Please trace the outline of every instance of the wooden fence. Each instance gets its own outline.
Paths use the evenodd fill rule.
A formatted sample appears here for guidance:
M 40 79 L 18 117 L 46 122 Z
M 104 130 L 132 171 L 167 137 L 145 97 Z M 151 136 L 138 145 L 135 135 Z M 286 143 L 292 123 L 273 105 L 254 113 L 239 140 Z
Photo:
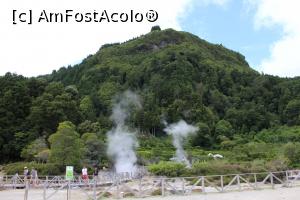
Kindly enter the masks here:
M 33 184 L 33 180 L 24 180 L 24 177 L 16 175 L 14 176 L 4 176 L 0 177 L 0 188 L 5 189 L 24 189 L 24 199 L 27 200 L 28 194 L 30 190 L 41 189 L 43 190 L 43 200 L 50 200 L 59 191 L 66 190 L 69 198 L 71 191 L 77 191 L 84 193 L 88 199 L 98 200 L 104 197 L 120 198 L 127 197 L 145 197 L 157 195 L 165 196 L 168 195 L 176 195 L 203 194 L 219 192 L 226 192 L 264 189 L 266 188 L 275 189 L 279 187 L 293 187 L 300 186 L 300 170 L 288 170 L 288 171 L 253 173 L 204 176 L 192 177 L 178 177 L 174 178 L 158 177 L 145 176 L 141 177 L 135 177 L 128 174 L 112 174 L 108 177 L 103 176 L 91 177 L 87 180 L 83 180 L 80 176 L 76 176 L 72 181 L 65 180 L 63 176 L 49 176 L 41 177 Z

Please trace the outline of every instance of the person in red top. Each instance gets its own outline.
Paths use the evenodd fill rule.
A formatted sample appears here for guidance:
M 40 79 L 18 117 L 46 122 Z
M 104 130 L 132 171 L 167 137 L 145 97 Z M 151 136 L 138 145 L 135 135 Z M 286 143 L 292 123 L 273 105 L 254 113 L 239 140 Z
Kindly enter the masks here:
M 88 172 L 86 167 L 84 166 L 82 169 L 82 178 L 86 183 L 88 180 Z

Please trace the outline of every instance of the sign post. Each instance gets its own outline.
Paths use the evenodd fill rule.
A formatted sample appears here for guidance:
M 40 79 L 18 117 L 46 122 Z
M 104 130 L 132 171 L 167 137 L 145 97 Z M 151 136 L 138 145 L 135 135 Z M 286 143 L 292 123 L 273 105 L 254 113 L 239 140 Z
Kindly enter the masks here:
M 72 166 L 66 166 L 66 172 L 65 179 L 69 181 L 73 180 L 74 178 L 74 167 Z
M 71 184 L 70 186 L 72 180 L 74 179 L 74 167 L 72 166 L 66 166 L 66 174 L 65 179 L 68 180 L 67 196 L 67 200 L 69 200 L 71 197 L 70 198 L 71 194 L 71 190 L 70 192 L 71 186 Z

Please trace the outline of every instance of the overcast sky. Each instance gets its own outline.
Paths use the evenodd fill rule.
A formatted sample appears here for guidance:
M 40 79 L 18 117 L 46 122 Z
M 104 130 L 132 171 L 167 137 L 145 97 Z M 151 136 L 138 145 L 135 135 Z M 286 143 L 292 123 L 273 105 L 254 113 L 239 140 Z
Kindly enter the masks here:
M 35 76 L 50 73 L 55 69 L 78 63 L 88 55 L 96 52 L 102 44 L 125 41 L 132 38 L 149 32 L 152 26 L 157 24 L 163 28 L 172 28 L 190 32 L 210 42 L 221 44 L 227 47 L 240 52 L 245 55 L 248 62 L 257 71 L 284 77 L 300 76 L 300 20 L 300 1 L 296 0 L 150 0 L 70 0 L 0 0 L 0 76 L 9 71 L 28 76 Z M 32 9 L 33 16 L 38 15 L 44 9 L 50 12 L 64 12 L 67 8 L 82 12 L 101 11 L 105 8 L 108 12 L 123 11 L 127 12 L 131 10 L 138 12 L 145 12 L 152 9 L 157 11 L 159 15 L 158 21 L 154 23 L 149 22 L 137 23 L 59 23 L 55 24 L 45 23 L 34 23 L 30 25 L 23 24 L 13 25 L 12 20 L 12 12 L 15 8 L 18 12 Z

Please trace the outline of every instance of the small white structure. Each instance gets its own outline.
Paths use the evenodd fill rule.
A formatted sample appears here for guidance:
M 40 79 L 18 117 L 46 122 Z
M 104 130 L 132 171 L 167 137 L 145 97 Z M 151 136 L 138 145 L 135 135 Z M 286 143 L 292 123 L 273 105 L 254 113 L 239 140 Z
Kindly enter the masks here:
M 217 154 L 215 154 L 209 153 L 208 156 L 213 158 L 214 159 L 223 159 L 224 158 L 223 155 Z

